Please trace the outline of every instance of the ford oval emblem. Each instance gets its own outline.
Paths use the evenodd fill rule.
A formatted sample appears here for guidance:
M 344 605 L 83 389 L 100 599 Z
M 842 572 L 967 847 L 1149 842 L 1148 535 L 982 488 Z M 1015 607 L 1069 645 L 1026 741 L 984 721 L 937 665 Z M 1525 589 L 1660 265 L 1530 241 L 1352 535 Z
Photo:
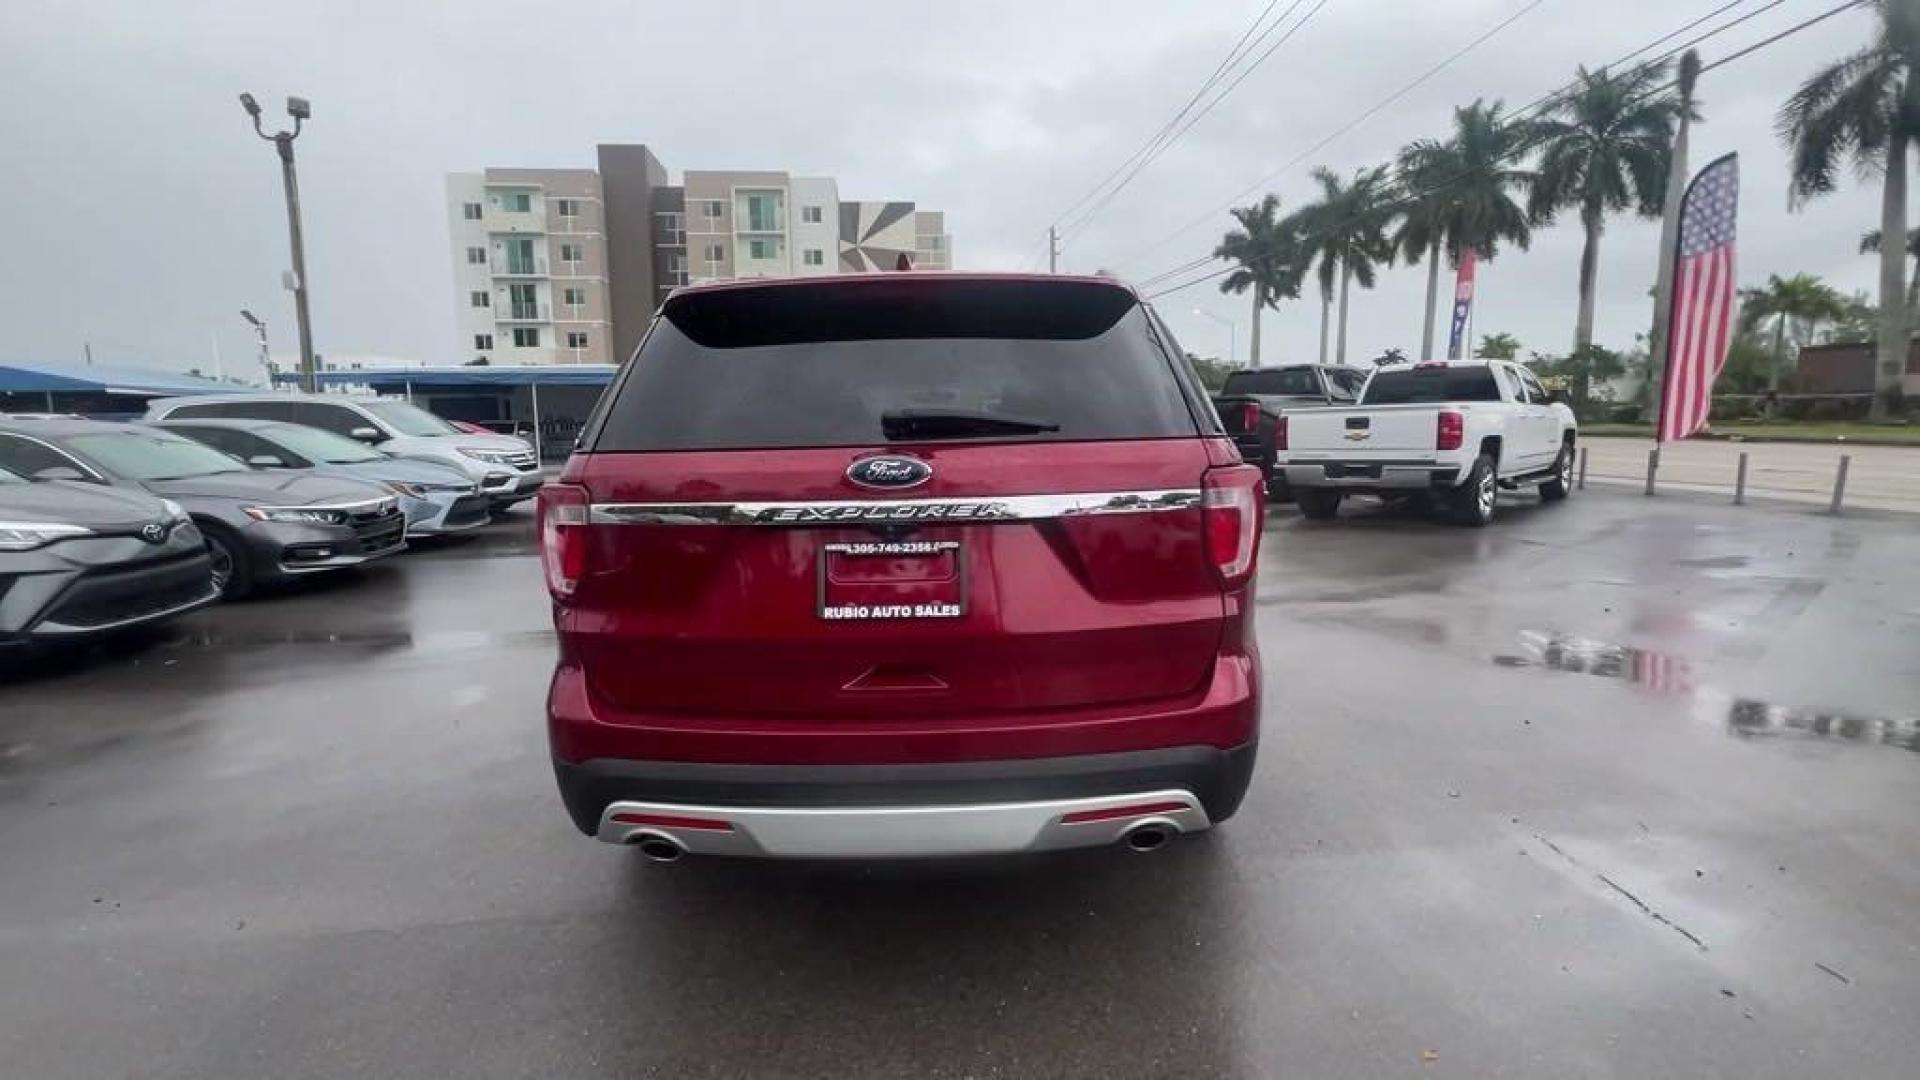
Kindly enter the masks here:
M 915 487 L 927 482 L 932 477 L 932 469 L 929 464 L 916 458 L 896 455 L 887 455 L 863 458 L 851 463 L 845 475 L 858 486 L 879 489 L 901 489 Z

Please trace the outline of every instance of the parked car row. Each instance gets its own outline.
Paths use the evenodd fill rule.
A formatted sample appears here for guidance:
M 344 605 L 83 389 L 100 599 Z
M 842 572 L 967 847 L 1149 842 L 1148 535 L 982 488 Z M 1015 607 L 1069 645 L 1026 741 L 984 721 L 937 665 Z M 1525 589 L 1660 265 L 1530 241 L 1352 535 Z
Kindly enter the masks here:
M 242 597 L 263 584 L 364 564 L 403 551 L 408 537 L 462 532 L 483 525 L 493 513 L 532 496 L 542 482 L 535 454 L 518 438 L 466 433 L 403 401 L 255 394 L 160 400 L 149 408 L 147 423 L 117 423 L 58 416 L 0 415 L 0 643 L 72 638 L 172 617 L 220 599 Z

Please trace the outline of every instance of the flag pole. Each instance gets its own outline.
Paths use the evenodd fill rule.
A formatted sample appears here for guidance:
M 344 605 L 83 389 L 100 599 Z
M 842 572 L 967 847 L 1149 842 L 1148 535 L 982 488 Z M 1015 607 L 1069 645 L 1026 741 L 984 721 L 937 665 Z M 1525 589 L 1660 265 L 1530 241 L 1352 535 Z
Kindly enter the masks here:
M 1700 71 L 1700 60 L 1696 50 L 1689 49 L 1681 59 L 1679 74 L 1679 120 L 1670 158 L 1670 166 L 1663 214 L 1660 249 L 1663 261 L 1658 266 L 1654 293 L 1653 318 L 1648 344 L 1647 400 L 1645 417 L 1658 425 L 1664 399 L 1664 375 L 1671 357 L 1671 316 L 1673 283 L 1677 268 L 1677 235 L 1683 196 L 1686 187 L 1691 122 L 1694 110 L 1694 90 Z
M 1661 386 L 1661 410 L 1656 416 L 1656 433 L 1654 454 L 1649 467 L 1649 486 L 1651 487 L 1658 464 L 1658 450 L 1666 440 L 1667 428 L 1665 421 L 1673 389 L 1676 367 L 1670 362 L 1665 365 Z M 1738 152 L 1730 152 L 1711 161 L 1690 179 L 1680 200 L 1683 210 L 1699 183 L 1723 162 L 1738 158 Z M 1672 247 L 1668 257 L 1672 260 L 1673 273 L 1676 278 L 1685 237 L 1683 228 L 1677 228 Z M 1673 315 L 1678 305 L 1679 294 L 1677 289 L 1670 289 L 1671 295 L 1668 299 L 1668 323 L 1671 328 Z M 1710 410 L 1712 383 L 1706 387 Z

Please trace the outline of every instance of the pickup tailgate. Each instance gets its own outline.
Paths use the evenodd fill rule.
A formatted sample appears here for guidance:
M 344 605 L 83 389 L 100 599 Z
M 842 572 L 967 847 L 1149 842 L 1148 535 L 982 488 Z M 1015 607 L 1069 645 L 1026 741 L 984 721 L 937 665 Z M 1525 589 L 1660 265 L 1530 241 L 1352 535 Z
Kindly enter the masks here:
M 1436 451 L 1438 407 L 1429 405 L 1392 405 L 1368 407 L 1289 410 L 1289 459 L 1298 461 L 1327 459 L 1358 460 L 1385 458 L 1430 457 Z

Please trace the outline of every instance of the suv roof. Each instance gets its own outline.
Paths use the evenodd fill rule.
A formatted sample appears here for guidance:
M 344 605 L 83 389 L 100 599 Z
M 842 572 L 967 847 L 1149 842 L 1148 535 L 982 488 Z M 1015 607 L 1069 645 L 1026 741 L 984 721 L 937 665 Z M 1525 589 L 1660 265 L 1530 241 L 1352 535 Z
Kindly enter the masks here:
M 0 414 L 0 430 L 16 432 L 23 435 L 48 435 L 59 436 L 100 432 L 120 432 L 135 426 L 143 426 L 114 421 L 102 421 L 76 417 L 49 417 Z
M 1132 284 L 1117 278 L 1099 275 L 1047 274 L 1005 272 L 950 271 L 905 271 L 892 273 L 873 272 L 789 277 L 739 278 L 691 284 L 674 289 L 668 299 L 684 294 L 797 286 L 842 284 L 866 287 L 890 285 L 908 281 L 932 283 L 967 281 L 1026 281 L 1038 283 L 1067 282 L 1102 284 L 1123 290 L 1137 299 L 1142 299 Z
M 240 402 L 261 402 L 265 403 L 297 401 L 343 404 L 361 404 L 378 401 L 403 400 L 396 398 L 383 398 L 378 395 L 350 395 L 296 392 L 276 392 L 271 394 L 257 393 L 231 393 L 169 396 L 154 399 L 149 406 L 170 406 L 192 404 Z
M 298 427 L 305 426 L 292 421 L 256 418 L 234 417 L 181 417 L 161 419 L 152 422 L 153 426 L 168 427 L 175 425 L 188 425 L 219 429 L 249 431 L 272 427 Z

